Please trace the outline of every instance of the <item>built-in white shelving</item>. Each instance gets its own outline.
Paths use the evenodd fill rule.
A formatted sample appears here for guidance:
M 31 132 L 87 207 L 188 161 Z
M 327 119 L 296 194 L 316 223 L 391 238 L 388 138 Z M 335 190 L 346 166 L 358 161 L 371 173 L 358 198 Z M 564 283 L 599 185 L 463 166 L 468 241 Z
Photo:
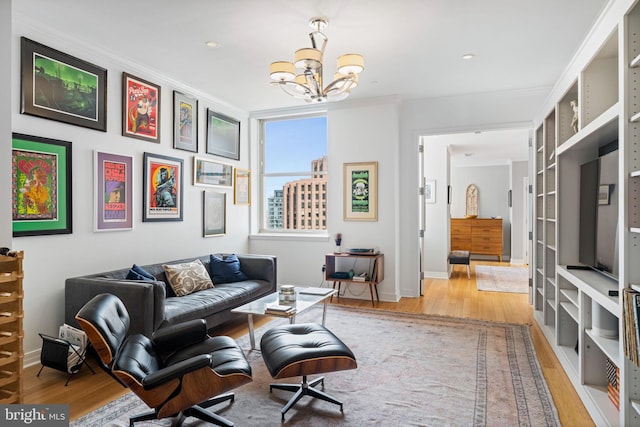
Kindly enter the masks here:
M 532 152 L 535 178 L 534 270 L 534 290 L 533 295 L 534 317 L 553 349 L 597 426 L 640 426 L 640 369 L 624 354 L 624 306 L 621 295 L 626 287 L 633 287 L 640 291 L 640 160 L 640 0 L 614 0 L 597 26 L 598 42 L 585 43 L 574 60 L 580 70 L 574 79 L 563 78 L 564 86 L 555 88 L 556 101 L 544 115 L 535 132 L 535 148 Z M 580 166 L 600 156 L 604 146 L 618 140 L 618 172 L 616 200 L 619 211 L 618 235 L 616 245 L 618 274 L 613 278 L 598 271 L 572 268 L 580 265 Z M 612 363 L 620 370 L 619 409 L 608 395 L 606 366 Z M 603 329 L 604 318 L 608 329 Z

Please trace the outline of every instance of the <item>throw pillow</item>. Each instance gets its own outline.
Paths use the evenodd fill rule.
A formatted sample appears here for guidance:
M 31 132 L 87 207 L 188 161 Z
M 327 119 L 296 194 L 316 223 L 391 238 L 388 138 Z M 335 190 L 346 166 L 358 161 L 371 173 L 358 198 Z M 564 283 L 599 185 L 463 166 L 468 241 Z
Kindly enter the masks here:
M 176 296 L 184 296 L 202 290 L 212 288 L 213 284 L 211 279 L 206 269 L 199 259 L 192 262 L 169 265 L 162 265 L 168 281 Z
M 209 267 L 210 271 L 210 275 L 214 283 L 231 283 L 250 279 L 240 270 L 240 262 L 236 255 L 233 254 L 222 257 L 222 258 L 215 255 L 210 255 L 210 263 Z
M 129 271 L 126 277 L 127 280 L 131 280 L 152 281 L 156 281 L 156 278 L 151 274 L 146 271 L 136 264 L 133 264 L 132 268 Z

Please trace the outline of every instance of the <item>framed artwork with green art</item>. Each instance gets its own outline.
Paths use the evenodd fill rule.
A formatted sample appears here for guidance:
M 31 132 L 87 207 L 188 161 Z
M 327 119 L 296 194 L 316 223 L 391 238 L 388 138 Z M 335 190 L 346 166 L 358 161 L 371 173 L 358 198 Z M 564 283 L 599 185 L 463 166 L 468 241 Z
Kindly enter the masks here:
M 106 132 L 107 126 L 107 70 L 29 39 L 21 37 L 21 113 L 58 121 Z
M 27 236 L 61 234 L 72 234 L 72 159 L 71 142 L 14 133 L 12 139 L 12 224 L 14 237 Z

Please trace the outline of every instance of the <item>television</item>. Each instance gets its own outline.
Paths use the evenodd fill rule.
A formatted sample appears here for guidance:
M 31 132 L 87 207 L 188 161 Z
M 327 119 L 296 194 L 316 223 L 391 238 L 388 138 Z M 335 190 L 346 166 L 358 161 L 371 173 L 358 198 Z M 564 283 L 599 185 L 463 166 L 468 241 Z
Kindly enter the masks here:
M 599 157 L 580 166 L 579 262 L 612 278 L 617 279 L 619 262 L 618 240 L 618 140 L 599 148 Z

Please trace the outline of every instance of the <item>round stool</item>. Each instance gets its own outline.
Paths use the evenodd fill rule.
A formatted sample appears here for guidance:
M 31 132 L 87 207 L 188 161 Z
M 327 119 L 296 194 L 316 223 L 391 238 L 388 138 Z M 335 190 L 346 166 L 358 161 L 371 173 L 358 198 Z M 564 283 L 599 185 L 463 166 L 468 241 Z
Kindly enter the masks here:
M 307 375 L 357 368 L 357 364 L 353 353 L 344 343 L 325 327 L 314 323 L 305 324 L 290 324 L 274 328 L 266 332 L 261 339 L 261 353 L 265 363 L 271 375 L 275 379 L 297 376 L 302 376 L 302 382 L 298 384 L 270 384 L 270 392 L 275 388 L 296 393 L 281 410 L 283 422 L 286 412 L 303 396 L 307 395 L 339 405 L 342 412 L 343 403 L 314 387 L 318 384 L 325 385 L 323 376 L 307 383 Z

